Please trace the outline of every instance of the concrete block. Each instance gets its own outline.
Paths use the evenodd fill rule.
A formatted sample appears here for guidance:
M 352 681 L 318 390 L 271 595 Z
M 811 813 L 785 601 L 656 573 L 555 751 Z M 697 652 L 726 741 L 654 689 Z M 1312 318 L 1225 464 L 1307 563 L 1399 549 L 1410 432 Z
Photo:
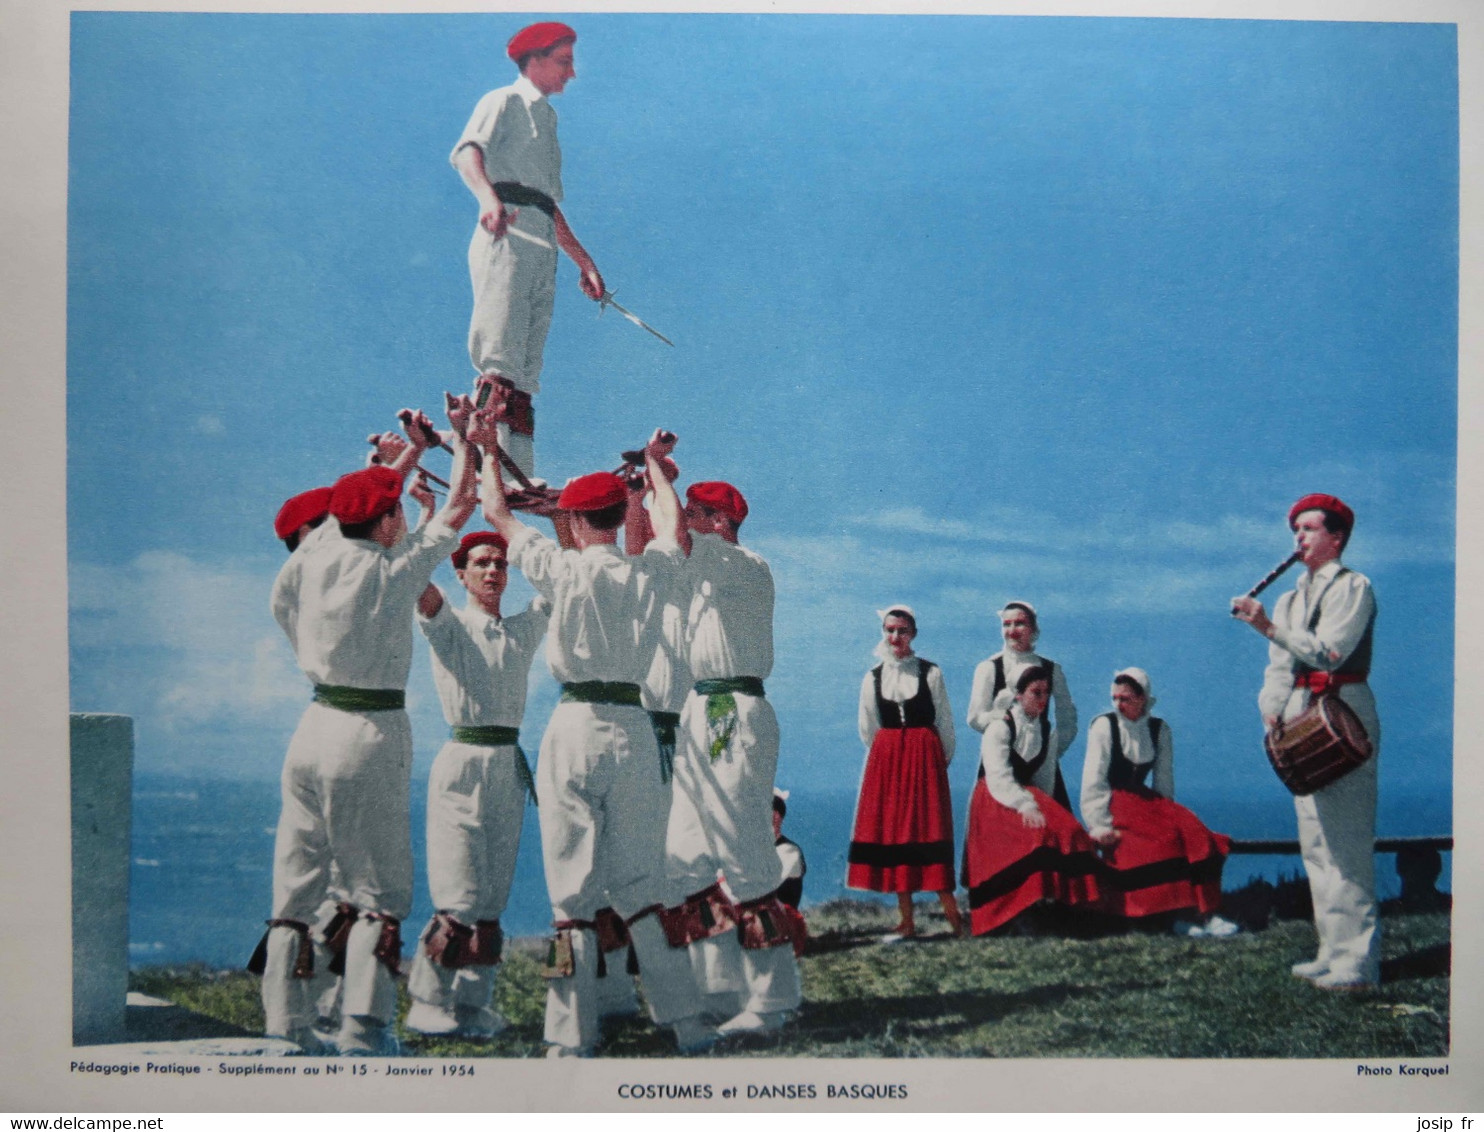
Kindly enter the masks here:
M 78 1046 L 122 1037 L 125 1031 L 128 972 L 129 883 L 131 848 L 133 733 L 130 716 L 103 714 L 74 714 L 70 716 L 71 835 L 72 845 L 73 1039 Z

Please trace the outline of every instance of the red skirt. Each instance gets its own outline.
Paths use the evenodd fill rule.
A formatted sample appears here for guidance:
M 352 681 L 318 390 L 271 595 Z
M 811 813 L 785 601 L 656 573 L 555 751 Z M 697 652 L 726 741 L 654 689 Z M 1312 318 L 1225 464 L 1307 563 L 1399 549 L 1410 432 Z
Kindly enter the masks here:
M 971 800 L 965 850 L 964 882 L 969 891 L 970 924 L 973 935 L 984 934 L 1004 924 L 1032 906 L 1046 900 L 1074 906 L 1098 900 L 1097 859 L 1092 842 L 1070 812 L 1036 787 L 1028 787 L 1046 820 L 1044 828 L 1026 828 L 1018 812 L 993 799 L 982 778 L 977 782 Z
M 847 886 L 854 889 L 899 893 L 953 891 L 954 886 L 952 809 L 943 747 L 935 728 L 882 729 L 876 734 L 867 759 L 848 857 Z
M 1218 910 L 1221 898 L 1221 874 L 1230 846 L 1230 837 L 1212 832 L 1188 809 L 1145 788 L 1137 791 L 1113 789 L 1111 804 L 1112 819 L 1121 836 L 1117 846 L 1104 852 L 1101 909 L 1113 914 L 1131 918 L 1192 909 L 1202 916 Z

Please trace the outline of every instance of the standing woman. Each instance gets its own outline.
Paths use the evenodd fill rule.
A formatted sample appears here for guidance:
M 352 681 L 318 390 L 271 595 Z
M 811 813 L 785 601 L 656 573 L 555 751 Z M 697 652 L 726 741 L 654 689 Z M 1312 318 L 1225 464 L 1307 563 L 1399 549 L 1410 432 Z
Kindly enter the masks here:
M 1097 900 L 1096 860 L 1092 842 L 1068 809 L 1050 796 L 1057 779 L 1058 743 L 1046 711 L 1052 689 L 1049 670 L 1033 665 L 1022 670 L 1016 680 L 1012 706 L 986 728 L 981 744 L 981 768 L 971 800 L 964 856 L 964 880 L 968 890 L 972 933 L 979 936 L 1007 923 L 1031 907 L 1047 901 L 1075 905 Z
M 1077 713 L 1061 666 L 1034 651 L 1040 632 L 1037 611 L 1028 601 L 1012 600 L 998 612 L 1005 648 L 980 663 L 975 670 L 966 722 L 976 731 L 984 733 L 994 721 L 1002 719 L 1014 702 L 1014 688 L 1021 673 L 1029 666 L 1041 666 L 1049 672 L 1053 722 L 1056 745 L 1051 762 L 1056 763 L 1075 738 L 1078 730 Z M 1058 769 L 1053 785 L 1047 790 L 1064 807 L 1070 809 L 1070 799 Z
M 858 732 L 868 751 L 848 858 L 847 887 L 897 894 L 901 919 L 892 936 L 899 940 L 916 937 L 912 894 L 919 891 L 937 892 L 952 934 L 962 935 L 962 922 L 954 893 L 952 810 L 946 769 L 954 750 L 954 731 L 946 689 L 939 666 L 913 655 L 912 644 L 917 632 L 915 615 L 909 606 L 896 604 L 881 612 L 883 640 L 875 649 L 882 662 L 867 673 L 860 688 Z
M 1174 801 L 1173 743 L 1170 728 L 1163 720 L 1148 714 L 1154 702 L 1148 674 L 1133 666 L 1116 673 L 1111 691 L 1115 711 L 1099 716 L 1090 724 L 1081 793 L 1081 812 L 1092 840 L 1103 848 L 1106 868 L 1101 878 L 1103 908 L 1110 913 L 1131 919 L 1185 911 L 1212 918 L 1206 929 L 1212 934 L 1228 934 L 1234 926 L 1214 915 L 1221 901 L 1221 873 L 1231 844 L 1228 836 L 1212 833 L 1192 812 Z

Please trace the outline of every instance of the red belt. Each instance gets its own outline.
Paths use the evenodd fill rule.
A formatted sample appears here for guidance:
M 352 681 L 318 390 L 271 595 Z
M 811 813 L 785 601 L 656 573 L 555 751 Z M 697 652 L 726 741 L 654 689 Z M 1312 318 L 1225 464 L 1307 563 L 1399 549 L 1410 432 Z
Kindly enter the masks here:
M 1349 684 L 1365 683 L 1369 674 L 1349 673 L 1334 673 L 1323 671 L 1316 671 L 1295 676 L 1294 686 L 1306 688 L 1315 694 L 1323 694 L 1333 687 Z

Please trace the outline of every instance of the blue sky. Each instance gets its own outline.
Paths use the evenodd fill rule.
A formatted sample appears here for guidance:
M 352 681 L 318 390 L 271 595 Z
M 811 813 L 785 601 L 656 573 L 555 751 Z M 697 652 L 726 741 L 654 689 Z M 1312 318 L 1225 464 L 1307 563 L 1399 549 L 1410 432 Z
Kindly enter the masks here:
M 568 215 L 619 297 L 677 342 L 673 351 L 582 298 L 564 262 L 539 403 L 541 471 L 553 480 L 608 465 L 660 423 L 678 431 L 684 478 L 731 478 L 753 502 L 743 539 L 770 557 L 778 583 L 778 664 L 769 688 L 784 730 L 781 779 L 802 791 L 852 790 L 860 769 L 853 705 L 885 601 L 906 600 L 920 611 L 919 651 L 943 664 L 958 716 L 975 662 L 999 647 L 994 609 L 1016 595 L 1042 609 L 1044 650 L 1064 665 L 1085 718 L 1102 709 L 1115 668 L 1146 666 L 1176 735 L 1180 791 L 1253 808 L 1249 836 L 1286 812 L 1286 795 L 1263 761 L 1255 705 L 1264 647 L 1225 607 L 1287 552 L 1286 505 L 1310 489 L 1344 496 L 1360 517 L 1347 560 L 1374 579 L 1381 607 L 1374 681 L 1387 734 L 1382 766 L 1382 832 L 1440 832 L 1428 815 L 1446 815 L 1451 763 L 1458 181 L 1456 37 L 1451 25 L 1063 18 L 581 15 L 577 78 L 559 98 Z M 478 95 L 513 77 L 501 45 L 528 17 L 77 14 L 73 17 L 69 224 L 69 566 L 74 708 L 134 714 L 141 769 L 272 778 L 308 691 L 266 610 L 281 555 L 270 522 L 282 499 L 359 464 L 365 434 L 468 383 L 466 250 L 475 208 L 446 157 Z M 411 685 L 420 774 L 444 731 L 421 655 Z M 533 748 L 555 693 L 540 662 L 525 732 Z M 952 776 L 965 797 L 974 775 L 969 747 Z

